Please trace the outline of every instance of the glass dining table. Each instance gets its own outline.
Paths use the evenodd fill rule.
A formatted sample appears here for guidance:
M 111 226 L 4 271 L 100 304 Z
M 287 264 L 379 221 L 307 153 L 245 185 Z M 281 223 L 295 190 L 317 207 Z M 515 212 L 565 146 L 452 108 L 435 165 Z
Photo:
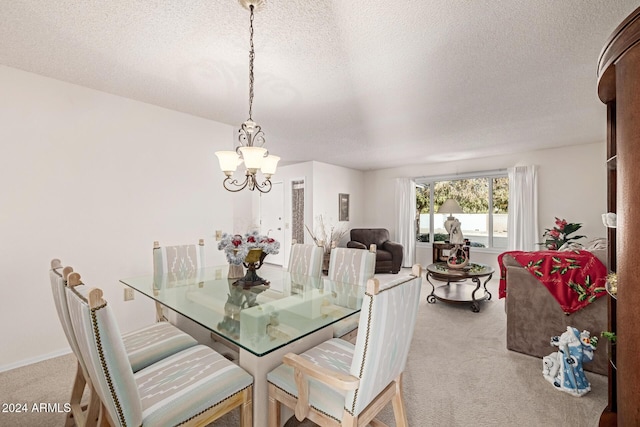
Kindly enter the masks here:
M 332 281 L 325 277 L 312 277 L 292 274 L 281 268 L 264 264 L 258 271 L 259 275 L 269 282 L 269 286 L 261 285 L 246 289 L 233 283 L 238 279 L 227 278 L 228 266 L 216 266 L 158 277 L 153 275 L 124 278 L 119 281 L 178 314 L 171 320 L 180 328 L 193 335 L 202 343 L 211 344 L 211 338 L 222 342 L 237 350 L 237 363 L 254 377 L 254 426 L 266 426 L 268 394 L 266 375 L 281 363 L 284 355 L 290 352 L 301 353 L 333 336 L 332 324 L 360 311 L 364 293 L 364 287 Z

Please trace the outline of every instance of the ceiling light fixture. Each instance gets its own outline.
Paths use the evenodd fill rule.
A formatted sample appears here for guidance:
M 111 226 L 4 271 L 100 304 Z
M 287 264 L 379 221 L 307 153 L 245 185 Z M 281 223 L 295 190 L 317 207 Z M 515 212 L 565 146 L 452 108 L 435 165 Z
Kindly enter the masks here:
M 238 132 L 238 138 L 239 144 L 234 151 L 219 151 L 215 153 L 219 160 L 221 170 L 226 176 L 223 183 L 225 189 L 234 193 L 246 188 L 252 191 L 256 189 L 263 193 L 271 191 L 271 176 L 275 173 L 280 157 L 269 154 L 268 150 L 264 148 L 265 138 L 260 126 L 252 120 L 252 108 L 254 93 L 254 78 L 253 67 L 255 55 L 253 40 L 254 28 L 253 30 L 254 10 L 264 5 L 265 0 L 239 0 L 240 4 L 250 11 L 250 40 L 249 63 L 249 118 L 241 126 Z M 244 181 L 240 182 L 232 176 L 238 165 L 244 162 L 246 171 Z M 264 177 L 264 182 L 259 183 L 257 177 L 258 169 Z

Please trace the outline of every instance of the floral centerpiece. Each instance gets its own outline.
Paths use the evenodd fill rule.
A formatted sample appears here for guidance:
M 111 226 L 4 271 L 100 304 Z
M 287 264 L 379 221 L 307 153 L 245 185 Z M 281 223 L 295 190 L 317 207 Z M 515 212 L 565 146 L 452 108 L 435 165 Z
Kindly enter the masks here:
M 230 264 L 237 265 L 243 264 L 251 249 L 261 249 L 264 254 L 275 254 L 279 253 L 280 243 L 268 236 L 260 234 L 254 231 L 243 236 L 239 234 L 232 235 L 227 233 L 223 233 L 221 240 L 218 245 L 218 249 L 225 252 L 227 260 Z
M 232 235 L 224 233 L 217 248 L 225 252 L 229 265 L 229 272 L 227 278 L 232 279 L 239 278 L 232 285 L 240 285 L 245 289 L 253 286 L 264 285 L 268 286 L 270 282 L 257 275 L 256 270 L 262 266 L 264 258 L 269 254 L 277 254 L 281 244 L 271 237 L 265 235 L 261 235 L 257 232 L 251 232 L 243 236 L 238 234 Z M 242 264 L 248 269 L 246 273 L 243 277 Z
M 555 226 L 550 229 L 546 229 L 543 234 L 544 242 L 538 244 L 545 247 L 549 250 L 559 250 L 563 245 L 585 237 L 581 235 L 577 236 L 568 236 L 581 228 L 583 224 L 577 223 L 569 223 L 564 219 L 560 219 L 556 217 L 555 220 Z

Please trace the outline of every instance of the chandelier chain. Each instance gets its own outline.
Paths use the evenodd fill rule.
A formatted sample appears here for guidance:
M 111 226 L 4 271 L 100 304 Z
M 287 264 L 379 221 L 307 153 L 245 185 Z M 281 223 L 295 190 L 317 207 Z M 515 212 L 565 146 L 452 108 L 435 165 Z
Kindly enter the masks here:
M 241 5 L 250 10 L 250 39 L 249 62 L 249 119 L 241 124 L 238 134 L 238 146 L 236 146 L 235 152 L 223 151 L 216 152 L 220 162 L 220 167 L 226 177 L 223 181 L 223 187 L 230 192 L 238 192 L 246 188 L 251 191 L 257 190 L 262 193 L 268 193 L 272 187 L 271 178 L 276 170 L 279 157 L 270 154 L 263 146 L 265 142 L 264 134 L 260 126 L 252 120 L 254 89 L 254 62 L 255 58 L 254 35 L 254 12 L 256 7 L 264 4 L 265 0 L 239 0 Z M 237 167 L 244 160 L 246 170 L 244 180 L 239 180 L 233 177 Z M 264 179 L 260 182 L 257 175 L 258 171 L 262 173 Z
M 255 55 L 253 39 L 254 31 L 253 25 L 254 17 L 254 6 L 250 4 L 250 37 L 249 70 L 249 120 L 252 120 L 252 108 L 254 93 L 254 71 L 253 73 Z

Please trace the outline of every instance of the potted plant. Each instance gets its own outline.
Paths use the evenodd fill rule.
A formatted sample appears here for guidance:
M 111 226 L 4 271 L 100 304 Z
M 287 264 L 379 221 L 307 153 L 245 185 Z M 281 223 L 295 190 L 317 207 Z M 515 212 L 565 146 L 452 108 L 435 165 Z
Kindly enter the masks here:
M 581 235 L 577 236 L 568 236 L 575 232 L 583 226 L 579 223 L 569 223 L 564 219 L 560 219 L 556 217 L 555 220 L 555 226 L 550 229 L 545 229 L 543 236 L 544 242 L 537 244 L 543 246 L 549 250 L 559 250 L 564 245 L 585 237 Z

